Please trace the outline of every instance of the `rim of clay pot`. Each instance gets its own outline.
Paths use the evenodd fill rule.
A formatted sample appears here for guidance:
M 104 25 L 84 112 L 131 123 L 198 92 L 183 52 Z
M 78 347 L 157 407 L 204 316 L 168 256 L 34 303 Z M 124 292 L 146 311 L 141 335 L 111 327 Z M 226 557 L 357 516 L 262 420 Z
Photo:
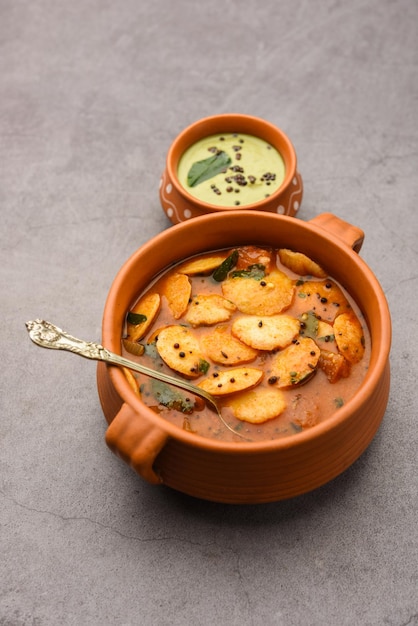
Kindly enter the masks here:
M 186 127 L 175 139 L 168 150 L 166 162 L 167 173 L 171 183 L 180 195 L 188 202 L 206 211 L 217 212 L 244 210 L 256 210 L 280 197 L 283 192 L 291 183 L 295 175 L 297 164 L 296 152 L 290 139 L 283 131 L 273 124 L 261 118 L 249 115 L 237 113 L 224 113 L 203 118 Z M 238 207 L 234 206 L 221 206 L 198 199 L 187 191 L 178 180 L 177 170 L 179 161 L 185 150 L 202 138 L 215 134 L 239 132 L 256 136 L 266 141 L 279 151 L 284 161 L 285 167 L 285 175 L 282 184 L 269 197 L 247 205 Z
M 254 218 L 267 218 L 280 222 L 287 221 L 303 232 L 318 236 L 331 247 L 338 247 L 338 254 L 342 255 L 339 262 L 351 264 L 351 275 L 356 267 L 368 284 L 368 293 L 372 294 L 380 317 L 372 323 L 367 318 L 366 311 L 362 310 L 370 332 L 372 342 L 370 364 L 364 380 L 355 395 L 326 420 L 304 431 L 280 439 L 251 442 L 230 442 L 220 441 L 185 431 L 161 417 L 145 404 L 135 395 L 121 369 L 110 366 L 109 371 L 110 379 L 121 398 L 139 414 L 166 433 L 170 437 L 199 449 L 216 450 L 233 455 L 250 455 L 261 450 L 282 450 L 300 446 L 324 436 L 347 419 L 355 412 L 359 411 L 382 378 L 388 363 L 391 341 L 391 319 L 386 299 L 380 284 L 369 266 L 347 245 L 340 238 L 314 223 L 305 222 L 291 217 L 262 212 L 254 212 L 249 215 L 243 210 L 234 213 L 205 214 L 192 220 L 175 225 L 152 238 L 131 255 L 118 272 L 110 289 L 103 314 L 102 341 L 104 347 L 121 354 L 121 340 L 126 310 L 120 306 L 118 295 L 138 256 L 153 252 L 179 231 L 192 228 L 204 228 L 206 223 L 211 220 L 224 221 Z M 152 275 L 155 276 L 171 264 L 161 267 Z M 351 296 L 355 298 L 350 287 L 346 287 Z M 210 251 L 215 246 L 209 246 L 206 251 Z M 226 247 L 234 247 L 233 241 Z M 374 334 L 378 335 L 377 340 L 372 339 Z M 147 288 L 149 281 L 142 287 Z M 134 301 L 139 294 L 133 295 Z

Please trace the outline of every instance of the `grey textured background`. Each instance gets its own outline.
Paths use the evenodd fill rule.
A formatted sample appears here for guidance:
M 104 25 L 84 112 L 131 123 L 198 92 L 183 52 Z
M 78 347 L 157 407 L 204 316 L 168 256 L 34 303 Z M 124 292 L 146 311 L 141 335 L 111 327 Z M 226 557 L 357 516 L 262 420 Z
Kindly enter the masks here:
M 414 0 L 232 1 L 92 0 L 52 1 L 0 0 L 0 80 L 1 342 L 2 360 L 0 405 L 0 626 L 104 626 L 226 624 L 245 626 L 414 626 L 418 625 L 417 504 L 417 329 L 418 3 Z M 293 140 L 306 190 L 298 219 L 307 220 L 327 210 L 360 227 L 367 233 L 361 255 L 377 275 L 387 295 L 393 318 L 392 393 L 382 427 L 366 452 L 346 473 L 317 491 L 290 501 L 266 505 L 235 507 L 198 501 L 166 489 L 149 486 L 109 452 L 104 443 L 105 422 L 97 398 L 94 364 L 71 355 L 36 349 L 27 337 L 24 322 L 41 316 L 86 339 L 100 340 L 101 317 L 107 292 L 119 267 L 141 244 L 170 225 L 159 205 L 158 184 L 170 143 L 185 126 L 206 115 L 233 111 L 262 116 L 282 128 Z

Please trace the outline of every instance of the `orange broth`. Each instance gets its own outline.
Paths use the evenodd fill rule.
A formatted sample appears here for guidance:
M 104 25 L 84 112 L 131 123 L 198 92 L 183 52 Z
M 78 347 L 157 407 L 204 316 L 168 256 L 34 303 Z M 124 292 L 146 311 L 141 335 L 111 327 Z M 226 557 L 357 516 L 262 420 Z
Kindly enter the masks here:
M 321 321 L 332 324 L 338 315 L 335 303 L 319 296 L 314 287 L 320 282 L 325 289 L 331 284 L 342 293 L 347 303 L 343 310 L 350 310 L 361 326 L 364 352 L 359 361 L 349 363 L 348 371 L 335 382 L 331 382 L 321 366 L 316 367 L 311 378 L 303 384 L 281 389 L 286 405 L 281 414 L 262 423 L 253 423 L 236 418 L 227 401 L 241 392 L 217 398 L 218 403 L 222 408 L 222 416 L 232 429 L 251 441 L 272 440 L 290 436 L 311 428 L 329 418 L 356 393 L 366 375 L 370 358 L 370 335 L 364 318 L 359 308 L 344 288 L 331 277 L 320 278 L 309 275 L 299 275 L 281 263 L 277 250 L 264 248 L 270 252 L 272 261 L 268 271 L 279 269 L 293 281 L 294 293 L 291 304 L 281 312 L 302 321 L 302 316 L 309 312 Z M 201 436 L 226 441 L 243 442 L 242 438 L 229 431 L 221 422 L 215 412 L 206 406 L 202 400 L 185 391 L 169 387 L 188 401 L 186 411 L 169 408 L 156 400 L 153 390 L 155 383 L 145 376 L 133 372 L 142 401 L 162 417 L 179 427 Z M 138 300 L 148 293 L 159 293 L 161 297 L 160 309 L 150 328 L 138 342 L 146 351 L 140 356 L 136 356 L 126 349 L 122 340 L 122 353 L 127 357 L 154 369 L 182 378 L 179 374 L 166 365 L 155 348 L 155 339 L 160 329 L 173 324 L 189 327 L 200 343 L 205 335 L 214 330 L 214 326 L 203 325 L 193 328 L 185 320 L 185 315 L 175 320 L 165 294 L 167 281 L 185 264 L 185 260 L 160 274 Z M 280 350 L 259 350 L 257 356 L 246 366 L 263 370 L 263 379 L 253 390 L 275 387 L 271 377 L 272 360 Z M 222 282 L 216 282 L 211 274 L 189 276 L 191 295 L 214 294 L 222 295 Z M 189 381 L 196 385 L 217 371 L 233 370 L 235 366 L 226 366 L 214 363 L 207 355 L 208 371 Z M 339 354 L 339 349 L 332 334 L 321 338 L 316 337 L 315 341 L 320 350 Z M 197 255 L 192 259 L 209 258 L 219 254 L 227 257 L 234 248 Z M 236 309 L 228 320 L 219 324 L 229 333 L 234 320 L 243 313 Z M 249 262 L 256 263 L 259 248 L 249 246 Z M 237 250 L 243 250 L 246 246 L 239 246 Z

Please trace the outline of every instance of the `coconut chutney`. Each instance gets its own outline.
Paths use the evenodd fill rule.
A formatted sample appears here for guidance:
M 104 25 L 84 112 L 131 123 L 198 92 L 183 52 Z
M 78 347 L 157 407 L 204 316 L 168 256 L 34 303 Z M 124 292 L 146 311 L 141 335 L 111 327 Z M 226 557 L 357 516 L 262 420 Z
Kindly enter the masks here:
M 198 199 L 207 203 L 225 207 L 244 206 L 258 202 L 274 193 L 281 185 L 285 176 L 285 167 L 283 157 L 271 144 L 255 136 L 241 133 L 225 134 L 207 136 L 189 147 L 180 158 L 177 175 L 180 183 L 189 193 Z

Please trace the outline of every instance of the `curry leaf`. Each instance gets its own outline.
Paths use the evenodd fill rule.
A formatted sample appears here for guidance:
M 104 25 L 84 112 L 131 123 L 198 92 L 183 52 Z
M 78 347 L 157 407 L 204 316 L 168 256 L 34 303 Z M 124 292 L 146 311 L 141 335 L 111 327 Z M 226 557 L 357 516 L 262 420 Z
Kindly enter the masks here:
M 157 363 L 157 362 L 161 362 L 161 357 L 160 357 L 156 347 L 156 342 L 154 341 L 154 342 L 145 344 L 144 349 L 145 354 Z
M 212 156 L 200 161 L 193 163 L 187 175 L 187 183 L 189 187 L 193 187 L 215 176 L 224 170 L 231 162 L 231 159 L 224 151 L 220 151 Z
M 317 337 L 318 331 L 318 326 L 319 322 L 317 317 L 313 311 L 309 311 L 304 313 L 300 316 L 301 326 L 301 330 L 300 332 L 301 336 L 308 337 L 314 339 Z
M 200 373 L 207 374 L 208 370 L 209 370 L 210 366 L 209 362 L 202 358 L 200 359 L 199 360 L 199 366 L 198 368 Z
M 173 409 L 188 414 L 192 412 L 194 407 L 194 402 L 179 391 L 160 381 L 152 380 L 152 392 L 155 398 L 159 403 L 168 408 Z
M 228 272 L 236 265 L 238 258 L 238 251 L 234 250 L 221 264 L 213 273 L 212 276 L 215 281 L 220 282 L 224 280 L 227 276 Z
M 147 316 L 142 314 L 138 313 L 129 312 L 127 316 L 127 321 L 128 323 L 133 325 L 137 325 L 141 324 L 147 320 Z
M 246 270 L 236 270 L 230 275 L 234 278 L 239 278 L 243 277 L 247 278 L 251 278 L 259 281 L 260 280 L 265 277 L 266 273 L 265 270 L 265 266 L 261 264 L 253 264 L 248 266 Z

